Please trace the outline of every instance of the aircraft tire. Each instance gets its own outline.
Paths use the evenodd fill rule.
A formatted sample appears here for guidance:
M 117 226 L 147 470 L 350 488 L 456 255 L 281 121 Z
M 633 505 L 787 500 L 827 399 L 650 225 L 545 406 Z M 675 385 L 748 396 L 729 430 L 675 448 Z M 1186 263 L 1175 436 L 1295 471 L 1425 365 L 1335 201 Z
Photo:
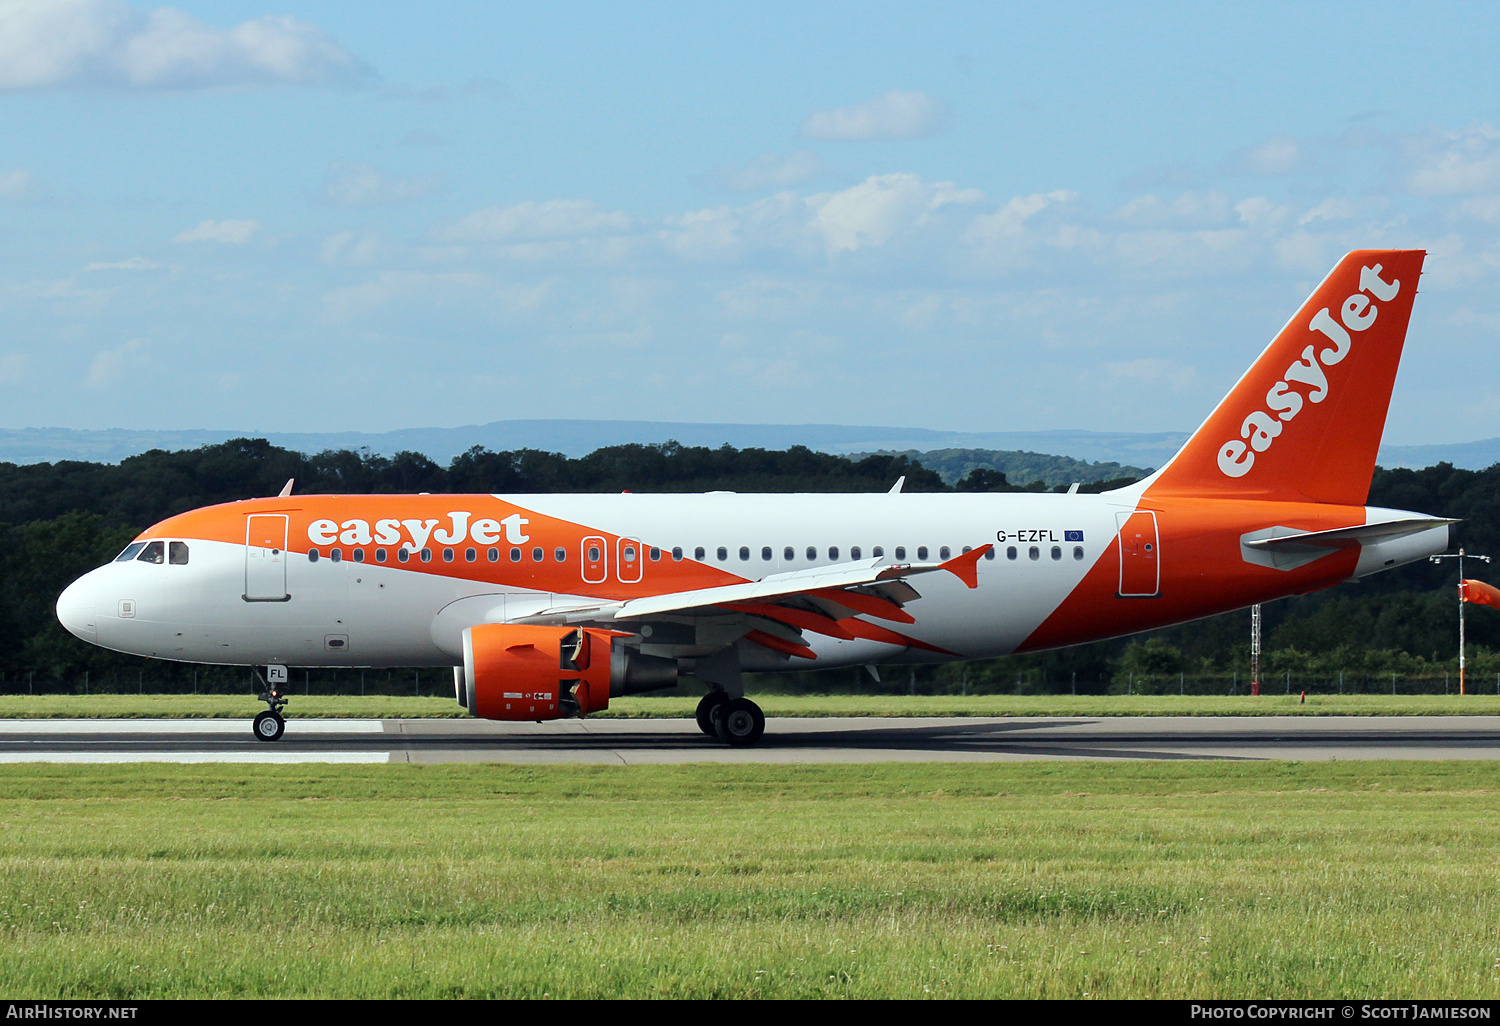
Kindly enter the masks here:
M 253 732 L 258 740 L 267 742 L 279 740 L 284 733 L 285 721 L 281 716 L 273 712 L 265 711 L 255 717 L 253 723 Z
M 718 737 L 718 731 L 714 721 L 713 714 L 716 708 L 721 707 L 728 699 L 722 691 L 710 691 L 698 704 L 695 715 L 697 724 L 702 732 L 711 737 Z
M 765 719 L 763 712 L 756 703 L 744 698 L 738 698 L 726 702 L 716 710 L 715 723 L 719 738 L 730 746 L 741 747 L 753 745 L 758 742 L 764 733 Z

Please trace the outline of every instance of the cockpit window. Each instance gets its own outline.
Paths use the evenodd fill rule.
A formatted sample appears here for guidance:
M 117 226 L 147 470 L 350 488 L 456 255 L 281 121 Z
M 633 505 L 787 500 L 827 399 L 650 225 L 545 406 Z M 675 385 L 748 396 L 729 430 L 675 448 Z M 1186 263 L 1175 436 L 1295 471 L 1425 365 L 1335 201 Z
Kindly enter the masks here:
M 169 554 L 169 563 L 173 565 L 186 565 L 189 561 L 189 548 L 186 543 L 179 541 L 171 541 L 168 548 Z
M 115 561 L 120 562 L 129 561 L 134 560 L 147 543 L 143 542 L 134 542 L 129 545 L 116 557 Z
M 154 541 L 147 544 L 136 558 L 140 561 L 156 564 L 162 564 L 165 560 L 164 542 Z

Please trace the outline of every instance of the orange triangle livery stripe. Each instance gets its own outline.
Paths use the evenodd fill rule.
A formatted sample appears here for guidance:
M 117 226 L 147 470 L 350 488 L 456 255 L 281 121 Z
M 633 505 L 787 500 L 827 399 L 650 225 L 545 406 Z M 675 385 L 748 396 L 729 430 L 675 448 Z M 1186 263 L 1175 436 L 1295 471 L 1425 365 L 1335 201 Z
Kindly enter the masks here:
M 744 635 L 746 639 L 753 642 L 778 652 L 811 660 L 817 660 L 817 655 L 811 648 L 783 640 L 763 631 L 753 630 Z
M 836 621 L 812 612 L 774 605 L 757 603 L 734 603 L 725 607 L 777 621 L 795 627 L 843 640 L 852 640 L 854 636 L 842 627 Z
M 855 618 L 848 618 L 840 621 L 840 625 L 857 637 L 903 647 L 910 647 L 947 655 L 957 655 L 950 651 L 901 634 L 883 627 Z
M 904 623 L 915 623 L 915 618 L 893 603 L 879 597 L 834 588 L 812 590 L 807 594 L 830 600 L 862 614 L 875 616 L 887 620 Z

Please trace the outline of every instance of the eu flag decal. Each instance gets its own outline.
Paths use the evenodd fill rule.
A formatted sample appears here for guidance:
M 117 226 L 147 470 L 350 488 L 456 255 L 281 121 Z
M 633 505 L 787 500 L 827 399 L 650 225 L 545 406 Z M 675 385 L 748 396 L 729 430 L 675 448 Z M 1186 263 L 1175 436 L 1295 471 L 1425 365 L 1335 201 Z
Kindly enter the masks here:
M 1065 530 L 1065 541 L 1070 542 L 1082 542 L 1084 539 L 1083 531 L 1079 530 Z

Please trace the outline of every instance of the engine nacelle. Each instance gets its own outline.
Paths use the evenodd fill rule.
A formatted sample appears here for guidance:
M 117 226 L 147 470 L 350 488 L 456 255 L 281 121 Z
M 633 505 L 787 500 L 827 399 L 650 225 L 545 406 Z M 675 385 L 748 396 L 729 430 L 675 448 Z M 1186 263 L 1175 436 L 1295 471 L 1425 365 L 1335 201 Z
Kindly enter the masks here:
M 642 655 L 629 650 L 622 641 L 631 635 L 602 629 L 500 624 L 483 624 L 463 630 L 464 665 L 461 672 L 455 667 L 456 698 L 476 717 L 501 720 L 542 720 L 584 715 L 607 708 L 610 697 L 674 686 L 678 672 L 675 660 Z

